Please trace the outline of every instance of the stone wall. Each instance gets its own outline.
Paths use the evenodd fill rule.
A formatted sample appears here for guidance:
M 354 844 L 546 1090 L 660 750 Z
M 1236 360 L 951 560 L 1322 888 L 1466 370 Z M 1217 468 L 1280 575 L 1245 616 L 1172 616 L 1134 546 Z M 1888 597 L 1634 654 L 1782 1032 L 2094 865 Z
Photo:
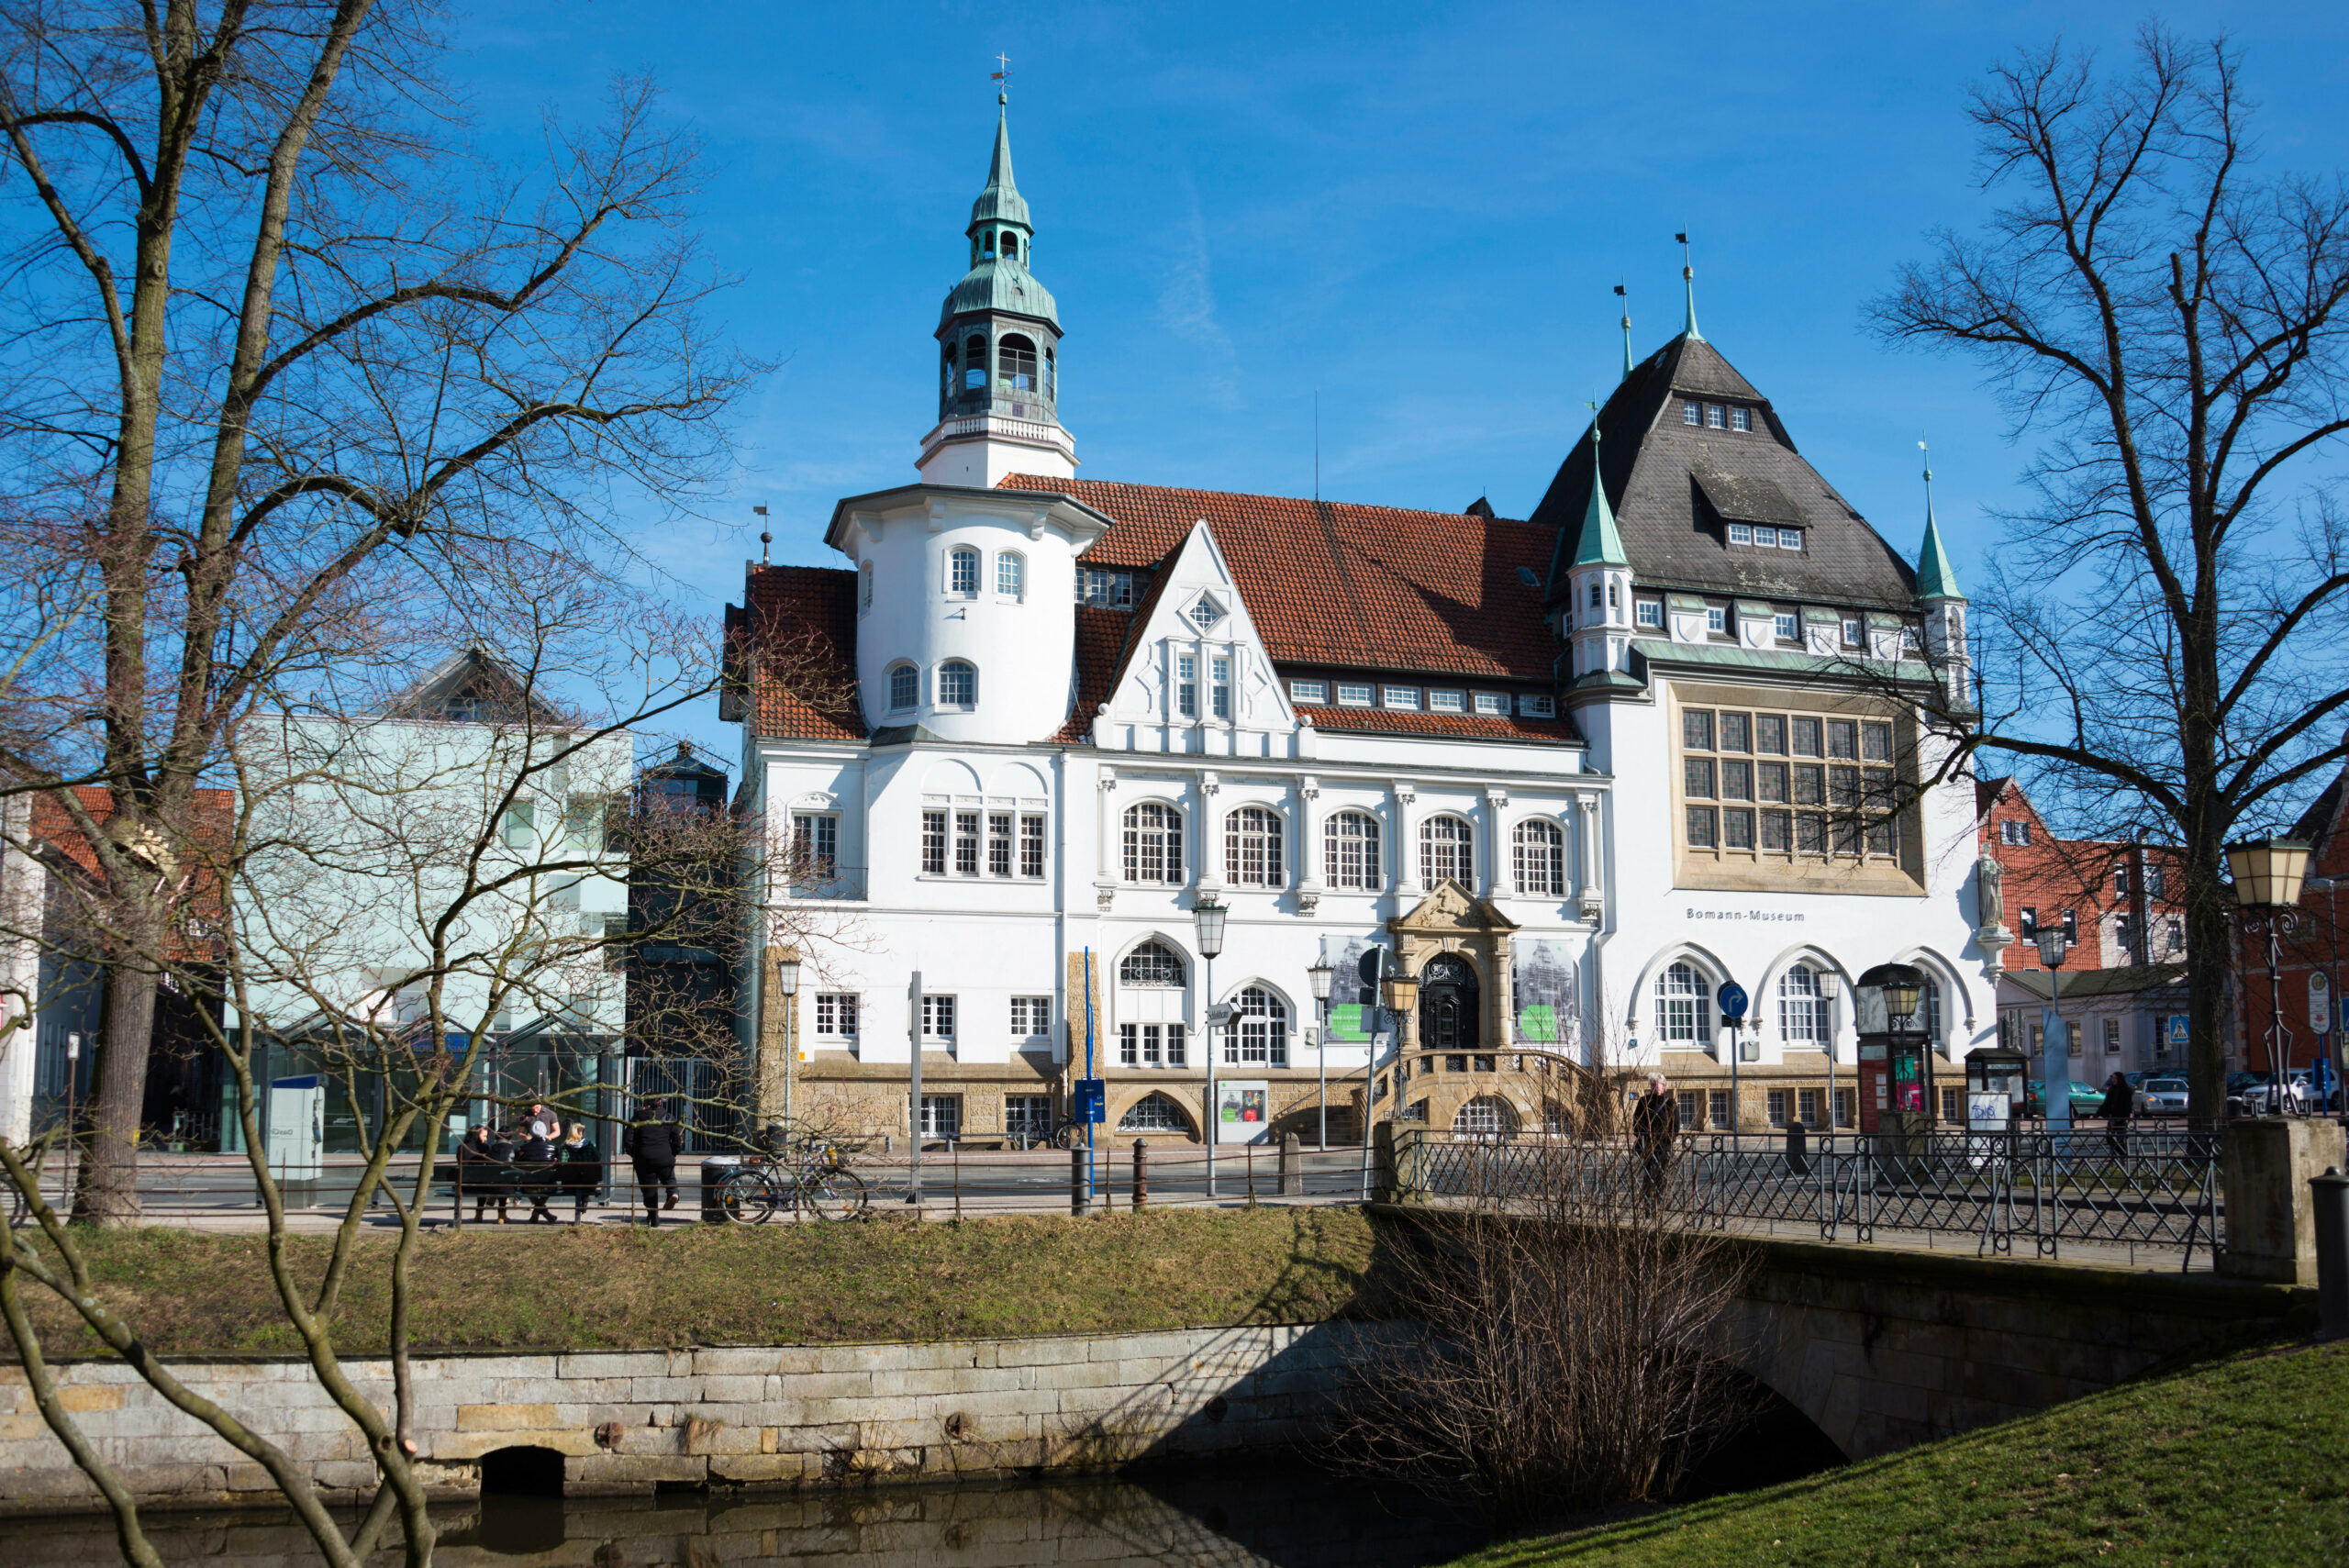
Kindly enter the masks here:
M 661 1485 L 804 1487 L 1110 1468 L 1144 1458 L 1288 1447 L 1314 1431 L 1358 1335 L 1383 1330 L 1327 1324 L 1216 1329 L 1116 1336 L 415 1358 L 416 1437 L 434 1494 L 450 1499 L 473 1495 L 484 1454 L 528 1446 L 562 1453 L 568 1494 L 647 1494 Z M 122 1362 L 91 1360 L 59 1369 L 64 1402 L 131 1488 L 146 1500 L 184 1505 L 268 1501 L 275 1494 L 265 1473 L 155 1394 Z M 374 1483 L 362 1439 L 297 1359 L 173 1361 L 174 1373 L 303 1462 L 330 1499 L 353 1500 Z M 20 1367 L 0 1366 L 0 1514 L 95 1508 L 99 1498 L 36 1411 Z M 389 1405 L 390 1363 L 352 1358 L 345 1369 L 369 1398 Z

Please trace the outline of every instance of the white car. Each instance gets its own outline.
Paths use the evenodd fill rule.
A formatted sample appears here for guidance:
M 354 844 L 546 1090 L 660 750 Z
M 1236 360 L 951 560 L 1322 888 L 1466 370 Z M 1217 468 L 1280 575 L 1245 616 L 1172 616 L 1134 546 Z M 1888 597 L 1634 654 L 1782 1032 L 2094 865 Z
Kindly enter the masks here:
M 2245 1085 L 2236 1097 L 2243 1115 L 2254 1117 L 2299 1113 L 2305 1109 L 2305 1100 L 2300 1084 L 2288 1081 L 2280 1085 L 2265 1082 Z
M 2165 1077 L 2146 1080 L 2138 1091 L 2137 1114 L 2145 1117 L 2173 1117 L 2186 1115 L 2188 1104 L 2188 1085 L 2184 1078 Z

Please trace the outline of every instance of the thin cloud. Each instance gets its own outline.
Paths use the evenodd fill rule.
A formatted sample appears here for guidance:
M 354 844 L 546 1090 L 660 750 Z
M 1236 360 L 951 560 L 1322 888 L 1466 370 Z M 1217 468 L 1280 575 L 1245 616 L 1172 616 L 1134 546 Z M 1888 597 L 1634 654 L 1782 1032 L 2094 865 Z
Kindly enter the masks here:
M 1204 389 L 1217 407 L 1228 409 L 1237 406 L 1238 356 L 1231 338 L 1219 320 L 1215 297 L 1209 249 L 1203 212 L 1192 182 L 1186 174 L 1182 182 L 1186 200 L 1186 218 L 1164 250 L 1170 261 L 1159 279 L 1157 304 L 1160 319 L 1172 335 L 1198 350 L 1189 384 Z

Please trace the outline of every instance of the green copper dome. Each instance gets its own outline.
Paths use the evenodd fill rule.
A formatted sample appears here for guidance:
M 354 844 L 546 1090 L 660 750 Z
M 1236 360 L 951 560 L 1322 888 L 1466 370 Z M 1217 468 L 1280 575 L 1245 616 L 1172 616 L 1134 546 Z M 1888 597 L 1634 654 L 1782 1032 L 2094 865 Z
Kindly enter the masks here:
M 973 206 L 970 228 L 974 230 L 985 223 L 1002 222 L 1030 228 L 1030 215 L 1026 202 L 1016 188 L 1008 139 L 1007 115 L 999 112 L 998 127 L 987 183 Z
M 1001 113 L 986 185 L 974 202 L 967 232 L 974 264 L 948 294 L 942 307 L 941 328 L 959 316 L 998 311 L 1037 318 L 1060 330 L 1056 302 L 1028 269 L 1033 233 L 1029 206 L 1016 187 L 1006 117 Z

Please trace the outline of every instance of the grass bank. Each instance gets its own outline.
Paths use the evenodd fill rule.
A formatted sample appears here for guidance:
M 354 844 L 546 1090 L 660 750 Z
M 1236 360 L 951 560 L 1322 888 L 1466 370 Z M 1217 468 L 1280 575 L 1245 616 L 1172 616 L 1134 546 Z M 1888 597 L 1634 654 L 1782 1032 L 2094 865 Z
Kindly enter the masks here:
M 2349 1562 L 2349 1343 L 2251 1351 L 2123 1386 L 2035 1416 L 1788 1485 L 1655 1513 L 1629 1523 L 1496 1547 L 1464 1561 L 1460 1568 L 1519 1568 L 1590 1562 L 1618 1568 L 1797 1565 L 2110 1564 L 2121 1568 L 2241 1568 Z
M 427 1236 L 413 1261 L 413 1346 L 419 1350 L 668 1348 L 692 1344 L 790 1343 L 1094 1332 L 1316 1320 L 1375 1309 L 1361 1295 L 1373 1244 L 1370 1225 L 1357 1210 L 1268 1208 L 1063 1218 L 1008 1216 L 952 1226 L 885 1220 L 845 1226 L 484 1229 Z M 155 1353 L 273 1354 L 297 1351 L 269 1279 L 265 1239 L 154 1229 L 78 1233 L 105 1297 L 122 1311 Z M 383 1350 L 392 1238 L 368 1236 L 337 1317 L 337 1345 L 350 1354 Z M 28 1282 L 25 1290 L 52 1356 L 95 1347 L 62 1305 Z M 298 1278 L 322 1276 L 329 1238 L 294 1236 L 285 1243 Z M 0 1329 L 0 1356 L 14 1356 Z

